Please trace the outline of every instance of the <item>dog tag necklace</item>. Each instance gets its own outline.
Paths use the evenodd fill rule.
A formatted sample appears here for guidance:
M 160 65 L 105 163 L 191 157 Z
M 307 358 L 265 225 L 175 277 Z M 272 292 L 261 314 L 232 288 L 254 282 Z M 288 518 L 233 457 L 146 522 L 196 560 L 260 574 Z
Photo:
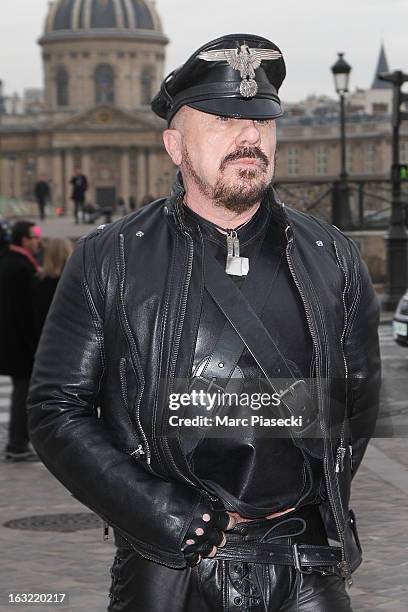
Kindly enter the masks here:
M 249 258 L 240 256 L 240 245 L 236 230 L 228 230 L 227 237 L 227 246 L 226 273 L 230 275 L 241 276 L 247 276 L 249 269 Z
M 251 219 L 249 219 L 234 229 L 229 229 L 221 227 L 207 220 L 207 222 L 225 235 L 226 233 L 227 247 L 227 254 L 225 270 L 227 274 L 237 276 L 246 276 L 249 271 L 249 258 L 240 256 L 240 246 L 237 231 L 246 225 Z M 185 206 L 191 210 L 186 201 Z
M 249 258 L 240 256 L 240 247 L 238 235 L 236 230 L 242 228 L 249 220 L 234 229 L 228 229 L 222 228 L 214 224 L 217 229 L 227 233 L 226 239 L 227 241 L 227 254 L 225 270 L 227 274 L 237 276 L 246 276 L 249 271 Z

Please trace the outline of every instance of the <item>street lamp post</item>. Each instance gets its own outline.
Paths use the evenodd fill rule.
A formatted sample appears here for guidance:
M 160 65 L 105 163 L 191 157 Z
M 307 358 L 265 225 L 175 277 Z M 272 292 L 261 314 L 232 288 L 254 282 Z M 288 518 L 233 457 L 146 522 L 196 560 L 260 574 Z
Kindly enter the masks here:
M 334 184 L 333 197 L 333 223 L 341 229 L 349 227 L 351 220 L 349 204 L 349 196 L 348 177 L 346 163 L 346 132 L 345 128 L 346 124 L 345 113 L 345 95 L 348 91 L 349 78 L 351 70 L 351 66 L 344 60 L 343 53 L 338 53 L 338 59 L 331 69 L 334 79 L 335 89 L 339 96 L 340 100 L 340 134 L 341 156 L 341 165 L 339 178 L 340 180 Z
M 387 252 L 387 283 L 382 302 L 383 310 L 394 310 L 401 296 L 407 287 L 408 277 L 408 236 L 406 226 L 406 209 L 403 201 L 401 185 L 400 146 L 400 132 L 401 122 L 408 119 L 408 112 L 400 106 L 408 101 L 408 94 L 402 91 L 402 84 L 408 82 L 408 74 L 399 70 L 389 73 L 382 73 L 378 75 L 380 79 L 391 83 L 393 87 L 393 100 L 392 123 L 393 130 L 392 145 L 392 161 L 391 174 L 392 196 L 392 207 L 389 228 L 385 236 Z

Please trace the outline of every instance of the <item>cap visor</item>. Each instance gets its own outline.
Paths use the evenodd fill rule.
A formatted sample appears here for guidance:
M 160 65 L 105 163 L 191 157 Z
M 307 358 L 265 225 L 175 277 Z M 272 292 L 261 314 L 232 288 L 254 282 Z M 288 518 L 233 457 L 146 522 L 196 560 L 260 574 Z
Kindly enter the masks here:
M 190 103 L 189 101 L 188 106 L 206 113 L 222 116 L 237 118 L 256 119 L 272 119 L 280 116 L 284 113 L 279 103 L 273 100 L 265 98 L 258 98 L 246 99 L 225 97 Z

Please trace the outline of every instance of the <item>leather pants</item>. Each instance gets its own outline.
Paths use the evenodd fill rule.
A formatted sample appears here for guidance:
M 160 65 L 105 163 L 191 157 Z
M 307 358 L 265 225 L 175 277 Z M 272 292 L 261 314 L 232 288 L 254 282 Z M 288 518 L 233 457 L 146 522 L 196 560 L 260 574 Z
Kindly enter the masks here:
M 120 540 L 111 572 L 112 580 L 108 612 L 352 612 L 350 600 L 346 592 L 344 582 L 338 575 L 316 571 L 309 574 L 299 572 L 292 566 L 257 563 L 220 559 L 204 559 L 193 568 L 173 569 L 147 560 L 134 551 L 122 545 Z M 317 507 L 309 507 L 296 512 L 296 519 L 284 517 L 280 520 L 256 520 L 238 525 L 226 534 L 237 536 L 272 540 L 277 544 L 311 544 L 328 545 Z M 302 524 L 307 527 L 299 530 Z

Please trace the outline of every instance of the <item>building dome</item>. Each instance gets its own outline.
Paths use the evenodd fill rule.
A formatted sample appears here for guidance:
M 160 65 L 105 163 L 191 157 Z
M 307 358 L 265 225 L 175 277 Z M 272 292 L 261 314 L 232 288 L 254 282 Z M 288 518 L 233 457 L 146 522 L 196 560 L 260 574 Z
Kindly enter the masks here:
M 40 42 L 55 41 L 74 38 L 78 39 L 102 37 L 136 38 L 167 42 L 166 38 L 163 34 L 162 24 L 154 2 L 150 0 L 56 0 L 50 4 L 46 20 L 44 34 Z

